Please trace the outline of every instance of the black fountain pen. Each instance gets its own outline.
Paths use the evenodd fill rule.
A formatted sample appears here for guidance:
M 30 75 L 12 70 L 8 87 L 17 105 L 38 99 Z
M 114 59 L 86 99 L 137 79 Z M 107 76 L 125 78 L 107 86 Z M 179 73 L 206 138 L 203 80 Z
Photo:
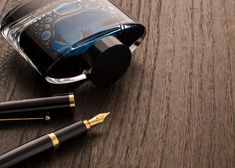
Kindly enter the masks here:
M 60 144 L 61 144 L 73 138 L 86 132 L 93 127 L 103 122 L 105 119 L 109 114 L 110 113 L 101 113 L 89 120 L 79 121 L 72 124 L 68 126 L 58 130 L 52 133 L 47 134 L 29 142 L 10 151 L 0 156 L 0 168 L 6 168 L 14 165 L 24 160 L 42 152 L 52 148 L 58 148 Z

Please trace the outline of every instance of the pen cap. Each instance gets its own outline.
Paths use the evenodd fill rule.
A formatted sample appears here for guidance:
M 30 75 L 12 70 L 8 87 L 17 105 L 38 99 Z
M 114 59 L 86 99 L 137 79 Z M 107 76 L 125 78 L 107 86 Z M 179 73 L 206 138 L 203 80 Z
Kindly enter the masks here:
M 111 36 L 108 36 L 103 38 L 95 43 L 87 52 L 85 58 L 92 68 L 91 69 L 90 76 L 90 80 L 97 86 L 103 87 L 107 86 L 111 84 L 117 80 L 124 74 L 128 67 L 131 61 L 131 52 L 129 48 L 129 47 L 122 43 L 116 38 Z
M 74 95 L 72 94 L 68 94 L 64 95 L 60 95 L 51 97 L 47 97 L 30 99 L 14 101 L 4 102 L 5 103 L 0 103 L 0 121 L 6 121 L 25 120 L 50 120 L 51 115 L 52 116 L 62 116 L 62 114 L 72 114 L 75 110 L 75 102 Z

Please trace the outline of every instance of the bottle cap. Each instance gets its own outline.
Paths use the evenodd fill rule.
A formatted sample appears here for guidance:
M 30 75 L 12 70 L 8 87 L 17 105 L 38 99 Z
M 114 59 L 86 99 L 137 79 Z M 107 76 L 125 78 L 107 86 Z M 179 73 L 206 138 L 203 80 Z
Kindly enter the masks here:
M 131 52 L 129 48 L 129 47 L 120 42 L 117 38 L 111 36 L 107 36 L 98 41 L 88 50 L 86 56 L 85 54 L 85 59 L 88 63 L 92 67 L 91 70 L 89 78 L 96 86 L 103 87 L 107 86 L 113 83 L 121 77 L 126 71 L 130 64 L 131 60 Z

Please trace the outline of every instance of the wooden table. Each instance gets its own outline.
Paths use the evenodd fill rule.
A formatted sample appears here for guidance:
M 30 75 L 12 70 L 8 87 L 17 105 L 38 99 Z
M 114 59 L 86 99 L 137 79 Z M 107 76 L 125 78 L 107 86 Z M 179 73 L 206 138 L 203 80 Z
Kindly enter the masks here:
M 79 97 L 78 110 L 74 117 L 58 118 L 48 124 L 37 122 L 1 124 L 0 133 L 0 154 L 34 138 L 59 128 L 76 120 L 88 118 L 96 114 L 107 110 L 113 112 L 108 120 L 102 125 L 93 129 L 87 136 L 79 138 L 63 146 L 57 152 L 51 151 L 20 164 L 25 167 L 41 167 L 45 168 L 72 167 L 92 167 L 97 168 L 110 167 L 151 167 L 155 168 L 160 167 L 187 167 L 214 167 L 218 168 L 235 167 L 235 0 L 113 0 L 125 11 L 135 17 L 147 27 L 147 34 L 144 41 L 134 54 L 131 65 L 127 73 L 116 83 L 107 89 L 98 89 L 88 82 L 76 89 Z M 1 36 L 0 41 L 0 102 L 6 101 L 46 96 L 58 93 L 71 91 L 71 87 L 60 87 L 47 84 L 21 57 Z M 17 3 L 21 4 L 22 0 L 1 0 L 0 10 L 5 13 Z

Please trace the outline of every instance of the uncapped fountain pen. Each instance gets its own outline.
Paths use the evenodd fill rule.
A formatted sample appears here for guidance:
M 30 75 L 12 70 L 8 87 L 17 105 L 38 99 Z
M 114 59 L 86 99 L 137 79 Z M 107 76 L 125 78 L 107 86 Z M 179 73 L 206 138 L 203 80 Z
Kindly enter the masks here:
M 60 144 L 61 144 L 73 138 L 86 132 L 93 127 L 103 122 L 105 119 L 109 114 L 110 113 L 101 113 L 94 117 L 89 120 L 87 120 L 79 121 L 67 126 L 52 133 L 47 134 L 31 141 L 26 143 L 25 144 L 14 149 L 0 156 L 0 168 L 6 168 L 11 166 L 24 160 L 42 152 L 52 148 L 58 148 Z

